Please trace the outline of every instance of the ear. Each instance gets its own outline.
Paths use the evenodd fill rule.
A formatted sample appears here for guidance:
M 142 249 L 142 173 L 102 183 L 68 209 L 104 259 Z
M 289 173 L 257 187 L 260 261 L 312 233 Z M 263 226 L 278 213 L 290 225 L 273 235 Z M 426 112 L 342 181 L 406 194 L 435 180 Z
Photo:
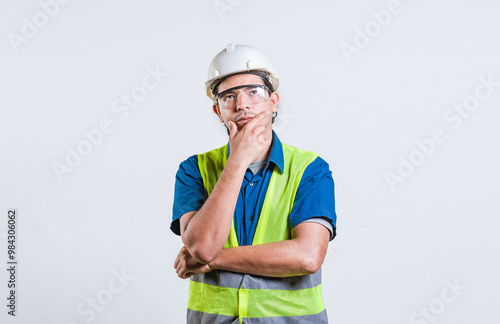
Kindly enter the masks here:
M 272 111 L 275 112 L 279 111 L 278 110 L 279 97 L 278 93 L 274 92 L 272 93 L 271 94 L 271 98 L 270 98 L 272 103 L 273 109 Z
M 221 123 L 225 122 L 224 121 L 221 116 L 220 109 L 217 103 L 214 103 L 213 106 L 213 112 L 218 116 Z

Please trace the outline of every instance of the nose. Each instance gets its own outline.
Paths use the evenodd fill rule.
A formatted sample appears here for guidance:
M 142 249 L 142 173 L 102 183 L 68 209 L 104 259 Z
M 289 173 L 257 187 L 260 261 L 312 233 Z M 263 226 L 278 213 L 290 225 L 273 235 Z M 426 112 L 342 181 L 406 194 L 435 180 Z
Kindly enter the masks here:
M 242 92 L 241 92 L 237 95 L 236 100 L 237 98 L 236 105 L 236 109 L 239 110 L 244 110 L 245 108 L 249 108 L 249 103 L 248 99 L 244 93 Z

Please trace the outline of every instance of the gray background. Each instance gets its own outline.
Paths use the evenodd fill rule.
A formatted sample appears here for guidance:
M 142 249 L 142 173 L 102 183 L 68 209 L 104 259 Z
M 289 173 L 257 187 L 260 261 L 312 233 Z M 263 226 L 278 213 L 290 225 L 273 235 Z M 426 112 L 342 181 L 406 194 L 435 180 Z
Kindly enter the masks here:
M 490 94 L 463 117 L 449 111 L 456 103 L 472 102 L 481 78 L 500 81 L 499 3 L 494 1 L 400 1 L 386 26 L 377 23 L 372 12 L 387 11 L 390 1 L 129 1 L 71 1 L 52 8 L 52 17 L 45 21 L 39 1 L 2 1 L 0 16 L 0 266 L 6 267 L 7 209 L 18 208 L 18 306 L 16 318 L 6 315 L 7 271 L 0 271 L 1 323 L 184 323 L 189 282 L 177 278 L 172 264 L 183 243 L 169 230 L 175 173 L 181 160 L 224 144 L 228 137 L 211 109 L 211 102 L 203 93 L 209 60 L 230 42 L 253 45 L 267 54 L 280 74 L 281 113 L 274 127 L 283 142 L 319 153 L 330 164 L 335 181 L 339 236 L 331 243 L 323 268 L 323 296 L 332 323 L 496 323 L 500 320 L 498 208 L 500 156 L 498 152 L 500 85 L 493 86 Z M 68 147 L 75 149 L 86 138 L 82 133 L 98 127 L 103 118 L 112 121 L 113 127 L 81 162 L 58 180 L 52 164 L 65 162 Z M 126 117 L 111 110 L 112 103 L 140 86 L 149 66 L 168 73 Z M 402 161 L 412 159 L 417 165 L 391 186 L 387 180 L 388 171 L 397 175 Z M 446 139 L 424 154 L 414 141 L 428 141 L 438 128 Z M 355 45 L 355 38 L 368 27 L 372 36 L 350 56 L 340 48 Z M 22 38 L 23 29 L 31 37 L 16 46 L 11 41 L 14 33 Z M 36 17 L 38 32 L 25 28 Z M 116 281 L 117 273 L 126 273 L 126 280 Z M 90 311 L 93 298 L 99 311 Z

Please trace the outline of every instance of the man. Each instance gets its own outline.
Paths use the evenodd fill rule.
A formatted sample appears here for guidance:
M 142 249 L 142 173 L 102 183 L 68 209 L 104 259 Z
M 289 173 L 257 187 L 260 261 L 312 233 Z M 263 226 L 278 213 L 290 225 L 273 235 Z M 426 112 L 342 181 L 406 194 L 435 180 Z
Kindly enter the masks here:
M 280 79 L 268 59 L 254 47 L 231 44 L 214 58 L 209 68 L 209 78 L 206 83 L 207 94 L 213 101 L 213 111 L 228 129 L 229 143 L 218 149 L 192 156 L 180 164 L 176 177 L 172 231 L 181 236 L 184 244 L 174 263 L 178 276 L 185 279 L 191 277 L 188 307 L 188 323 L 328 323 L 321 295 L 321 267 L 330 241 L 335 236 L 334 183 L 327 163 L 316 154 L 281 143 L 271 126 L 278 111 L 279 96 L 276 92 Z

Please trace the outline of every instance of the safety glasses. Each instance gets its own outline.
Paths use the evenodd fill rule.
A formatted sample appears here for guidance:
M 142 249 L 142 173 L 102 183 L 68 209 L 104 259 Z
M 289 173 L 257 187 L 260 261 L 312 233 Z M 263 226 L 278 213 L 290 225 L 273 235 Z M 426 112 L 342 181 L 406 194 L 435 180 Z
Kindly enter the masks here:
M 216 100 L 221 108 L 231 109 L 236 107 L 237 103 L 237 96 L 244 96 L 246 100 L 249 104 L 257 104 L 266 101 L 270 98 L 271 91 L 267 86 L 263 85 L 243 85 L 235 87 L 225 90 L 216 96 Z

